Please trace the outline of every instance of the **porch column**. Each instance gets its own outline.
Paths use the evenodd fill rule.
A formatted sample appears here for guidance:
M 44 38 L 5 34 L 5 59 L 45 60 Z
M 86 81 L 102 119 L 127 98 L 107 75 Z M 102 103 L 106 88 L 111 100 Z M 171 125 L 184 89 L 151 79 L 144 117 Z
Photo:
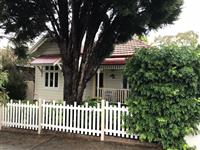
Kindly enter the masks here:
M 4 105 L 0 103 L 0 130 L 2 130 L 2 124 L 4 120 L 3 119 L 3 107 Z
M 98 69 L 97 72 L 97 97 L 99 97 L 99 91 L 100 85 L 99 87 L 100 83 L 99 85 L 100 79 L 100 69 Z

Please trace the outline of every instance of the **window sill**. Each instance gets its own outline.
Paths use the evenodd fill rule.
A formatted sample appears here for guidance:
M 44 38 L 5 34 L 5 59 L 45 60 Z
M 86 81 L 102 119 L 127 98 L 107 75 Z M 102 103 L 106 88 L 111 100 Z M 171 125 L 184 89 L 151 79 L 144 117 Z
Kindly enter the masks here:
M 44 87 L 45 90 L 60 90 L 60 88 L 58 87 Z

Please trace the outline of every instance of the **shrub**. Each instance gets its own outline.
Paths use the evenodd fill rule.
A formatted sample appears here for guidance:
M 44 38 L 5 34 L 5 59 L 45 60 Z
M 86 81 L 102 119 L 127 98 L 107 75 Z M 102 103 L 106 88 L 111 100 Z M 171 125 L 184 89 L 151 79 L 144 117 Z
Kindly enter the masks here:
M 6 89 L 8 92 L 9 97 L 12 99 L 18 100 L 22 100 L 26 98 L 26 90 L 27 86 L 24 80 L 24 78 L 23 74 L 15 69 L 14 70 L 10 70 L 8 77 L 8 81 L 6 85 L 5 84 Z
M 140 140 L 158 143 L 162 145 L 164 149 L 177 150 L 185 150 L 190 149 L 183 138 L 190 133 L 195 133 L 198 129 L 197 127 L 200 122 L 200 99 L 198 99 L 200 94 L 200 81 L 200 59 L 198 50 L 193 51 L 185 47 L 180 47 L 170 46 L 168 47 L 162 47 L 158 48 L 154 47 L 147 49 L 143 49 L 137 50 L 135 54 L 128 62 L 125 68 L 125 73 L 131 86 L 131 94 L 129 99 L 127 99 L 127 104 L 129 109 L 130 115 L 125 117 L 126 125 L 129 129 L 129 133 L 135 133 L 140 135 Z
M 12 51 L 9 49 L 4 49 L 2 52 L 2 59 L 0 60 L 2 64 L 2 70 L 8 72 L 8 80 L 6 84 L 4 86 L 8 94 L 11 99 L 20 100 L 18 99 L 23 100 L 26 96 L 26 88 L 27 86 L 24 80 L 24 74 L 19 71 L 16 66 L 16 64 L 20 64 L 18 63 L 23 61 L 21 60 L 19 61 Z
M 83 100 L 83 104 L 84 106 L 87 102 L 88 104 L 88 106 L 95 107 L 97 107 L 97 104 L 100 103 L 101 105 L 101 99 L 97 97 L 92 98 L 88 97 L 84 102 Z
M 4 72 L 0 70 L 0 105 L 6 103 L 9 99 L 9 97 L 6 90 L 5 90 L 4 86 L 8 80 L 8 76 L 7 78 L 8 75 L 7 72 Z

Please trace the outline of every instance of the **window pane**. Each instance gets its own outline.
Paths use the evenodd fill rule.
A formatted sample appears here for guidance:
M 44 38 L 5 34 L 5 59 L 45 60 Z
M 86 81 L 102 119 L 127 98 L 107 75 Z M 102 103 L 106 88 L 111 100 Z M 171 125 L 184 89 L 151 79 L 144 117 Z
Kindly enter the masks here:
M 54 86 L 57 87 L 58 87 L 58 73 L 55 73 L 55 77 Z
M 50 76 L 50 87 L 53 87 L 53 73 L 51 71 Z
M 54 70 L 54 67 L 52 66 L 50 66 L 50 70 Z
M 126 89 L 128 88 L 128 84 L 127 77 L 124 77 L 123 75 L 123 88 Z
M 45 66 L 45 70 L 49 70 L 49 66 Z
M 48 77 L 49 77 L 47 72 L 46 74 L 45 72 L 45 86 L 48 87 Z
M 58 66 L 55 66 L 55 70 L 58 70 Z

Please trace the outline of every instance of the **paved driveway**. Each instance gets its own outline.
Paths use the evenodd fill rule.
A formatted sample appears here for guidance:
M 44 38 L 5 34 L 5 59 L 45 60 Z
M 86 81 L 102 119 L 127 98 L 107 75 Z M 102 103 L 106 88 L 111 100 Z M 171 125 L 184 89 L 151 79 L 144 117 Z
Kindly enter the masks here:
M 139 144 L 134 145 L 130 144 L 128 145 L 111 142 L 102 142 L 94 140 L 89 139 L 91 140 L 80 138 L 70 138 L 69 136 L 65 136 L 54 134 L 45 134 L 39 135 L 32 133 L 9 132 L 8 132 L 4 131 L 5 132 L 0 132 L 0 150 L 158 150 L 158 148 L 146 146 L 142 146 Z

